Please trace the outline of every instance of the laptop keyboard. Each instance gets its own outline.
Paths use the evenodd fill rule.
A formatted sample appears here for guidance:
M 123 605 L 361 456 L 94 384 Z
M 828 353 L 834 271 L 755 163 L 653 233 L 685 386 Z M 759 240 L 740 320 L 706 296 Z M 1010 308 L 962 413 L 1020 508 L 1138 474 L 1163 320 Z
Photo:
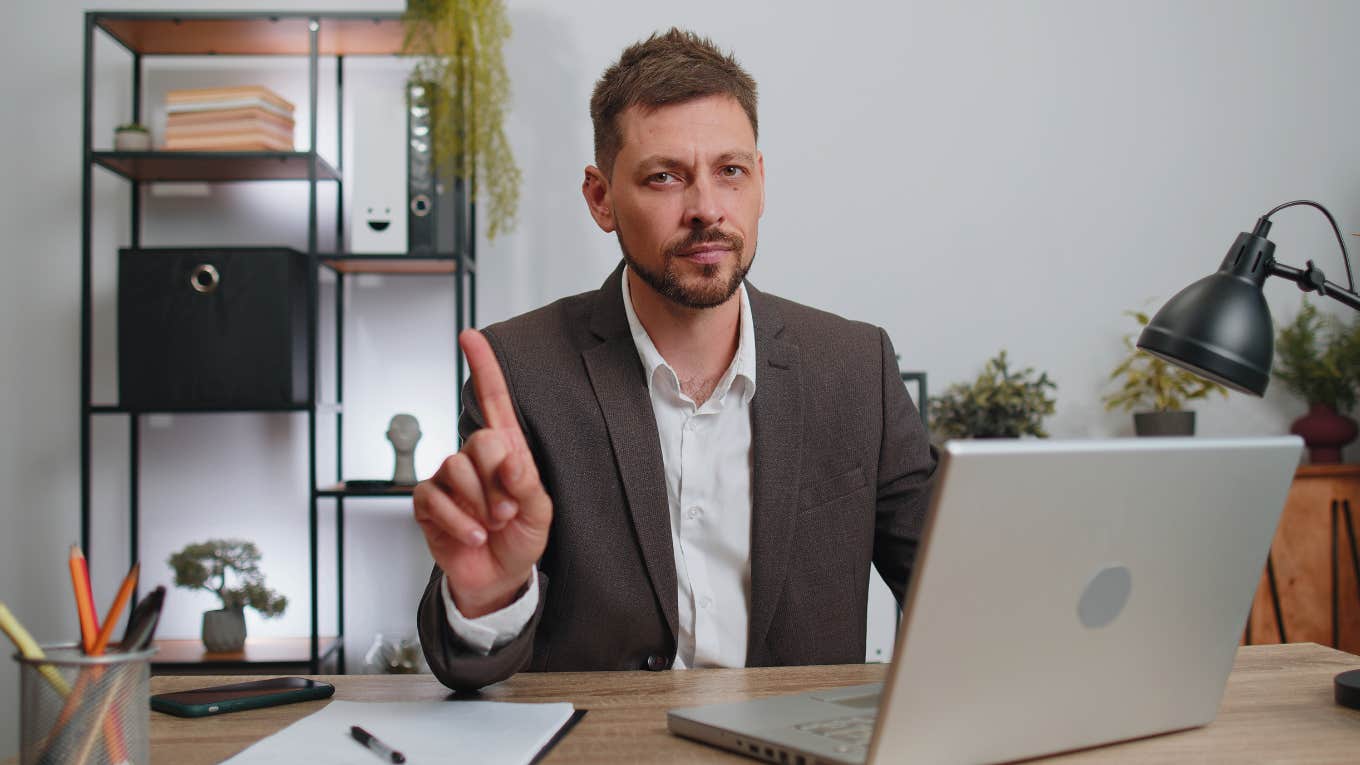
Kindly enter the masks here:
M 875 716 L 856 716 L 805 723 L 794 726 L 798 730 L 860 747 L 867 746 L 872 736 L 875 723 Z

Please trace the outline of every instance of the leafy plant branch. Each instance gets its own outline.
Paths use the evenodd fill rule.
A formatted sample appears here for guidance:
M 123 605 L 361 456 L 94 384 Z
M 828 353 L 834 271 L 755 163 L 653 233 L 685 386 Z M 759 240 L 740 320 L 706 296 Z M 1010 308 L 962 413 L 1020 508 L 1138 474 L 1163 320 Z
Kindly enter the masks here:
M 260 554 L 256 545 L 250 541 L 230 539 L 226 540 L 213 539 L 200 543 L 194 543 L 171 555 L 167 562 L 174 571 L 174 585 L 188 589 L 201 589 L 218 595 L 224 609 L 253 608 L 265 617 L 279 616 L 287 607 L 287 598 L 266 587 L 263 573 L 259 570 Z
M 1035 379 L 1033 367 L 1013 372 L 1010 368 L 1006 350 L 1001 350 L 998 356 L 988 361 L 973 384 L 955 383 L 940 396 L 930 398 L 933 429 L 939 436 L 946 438 L 979 438 L 1018 437 L 1024 435 L 1048 437 L 1042 425 L 1043 418 L 1055 411 L 1056 400 L 1047 394 L 1058 387 L 1044 372 Z
M 1305 300 L 1294 320 L 1280 329 L 1277 339 L 1273 373 L 1288 389 L 1311 404 L 1324 404 L 1339 412 L 1348 410 L 1355 405 L 1360 384 L 1360 315 L 1346 323 L 1334 316 L 1321 314 L 1314 304 Z
M 1136 347 L 1133 334 L 1122 338 L 1129 355 L 1108 376 L 1111 381 L 1123 379 L 1123 385 L 1116 391 L 1103 397 L 1107 410 L 1122 408 L 1126 411 L 1140 410 L 1162 412 L 1183 410 L 1185 402 L 1203 399 L 1216 392 L 1226 398 L 1229 391 L 1223 386 L 1206 380 L 1160 358 L 1144 352 Z M 1125 314 L 1134 318 L 1141 328 L 1149 323 L 1149 315 L 1139 311 L 1126 311 Z

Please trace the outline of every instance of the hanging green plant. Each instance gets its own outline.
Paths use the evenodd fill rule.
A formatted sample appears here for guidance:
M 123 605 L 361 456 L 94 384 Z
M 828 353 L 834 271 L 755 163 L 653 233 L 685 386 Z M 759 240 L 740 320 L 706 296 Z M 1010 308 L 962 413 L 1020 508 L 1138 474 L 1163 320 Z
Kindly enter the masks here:
M 435 89 L 432 110 L 432 150 L 441 168 L 467 181 L 473 203 L 485 195 L 488 239 L 515 227 L 521 175 L 504 133 L 504 120 L 510 97 L 509 79 L 503 57 L 503 45 L 511 33 L 503 0 L 409 0 L 403 19 L 405 31 L 403 51 L 418 58 L 410 80 L 431 84 Z

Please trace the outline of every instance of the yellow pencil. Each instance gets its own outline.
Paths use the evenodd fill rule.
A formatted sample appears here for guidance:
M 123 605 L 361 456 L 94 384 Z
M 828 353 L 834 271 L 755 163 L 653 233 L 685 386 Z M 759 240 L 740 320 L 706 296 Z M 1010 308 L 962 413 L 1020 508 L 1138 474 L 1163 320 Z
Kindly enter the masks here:
M 25 658 L 33 660 L 42 660 L 46 658 L 44 653 L 30 634 L 17 620 L 3 602 L 0 602 L 0 627 L 10 639 Z M 64 697 L 69 696 L 72 688 L 51 664 L 39 666 L 39 670 L 53 687 Z
M 116 676 L 109 688 L 104 691 L 95 714 L 96 719 L 103 721 L 102 729 L 106 732 L 106 739 L 111 748 L 108 753 L 113 762 L 122 764 L 127 763 L 126 751 L 121 739 L 121 732 L 115 727 L 111 727 L 114 702 L 121 692 L 120 687 L 125 676 Z M 99 726 L 90 726 L 86 731 L 71 762 L 77 765 L 85 765 L 93 752 L 100 730 Z M 118 737 L 112 736 L 115 730 Z

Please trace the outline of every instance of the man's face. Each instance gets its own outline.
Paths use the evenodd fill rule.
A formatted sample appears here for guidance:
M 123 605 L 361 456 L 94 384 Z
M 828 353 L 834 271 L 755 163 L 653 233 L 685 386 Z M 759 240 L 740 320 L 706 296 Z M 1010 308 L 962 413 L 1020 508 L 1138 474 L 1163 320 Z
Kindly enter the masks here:
M 713 96 L 647 110 L 634 105 L 620 115 L 619 124 L 623 142 L 608 180 L 596 167 L 587 167 L 583 189 L 593 217 L 605 232 L 616 231 L 625 259 L 642 280 L 671 302 L 690 308 L 708 308 L 722 304 L 735 293 L 753 261 L 764 200 L 764 167 L 750 122 L 737 101 L 729 96 Z

